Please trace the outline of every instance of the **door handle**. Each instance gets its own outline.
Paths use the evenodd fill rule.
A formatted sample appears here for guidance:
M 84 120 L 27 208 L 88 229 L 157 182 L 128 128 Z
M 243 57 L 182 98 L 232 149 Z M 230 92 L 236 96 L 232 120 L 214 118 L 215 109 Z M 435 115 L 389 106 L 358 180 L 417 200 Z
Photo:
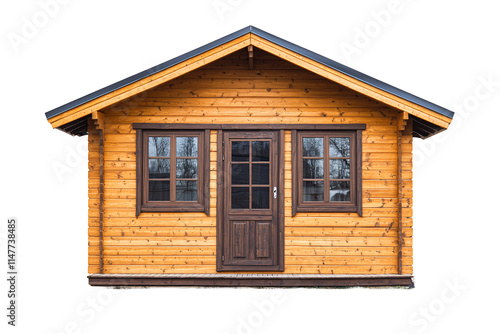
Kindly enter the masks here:
M 275 200 L 277 197 L 277 187 L 274 187 L 273 190 L 273 194 Z

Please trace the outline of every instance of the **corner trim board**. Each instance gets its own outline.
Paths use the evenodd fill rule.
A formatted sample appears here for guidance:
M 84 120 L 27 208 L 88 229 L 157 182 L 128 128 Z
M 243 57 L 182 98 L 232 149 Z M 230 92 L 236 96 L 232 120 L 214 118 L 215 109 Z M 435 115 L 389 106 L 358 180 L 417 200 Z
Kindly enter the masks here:
M 136 132 L 136 183 L 137 181 L 136 190 L 136 217 L 140 216 L 141 211 L 142 201 L 142 177 L 143 173 L 142 169 L 143 165 L 139 159 L 138 152 L 142 152 L 143 138 L 142 129 L 137 129 Z
M 223 153 L 223 135 L 222 130 L 217 130 L 217 163 L 216 205 L 216 269 L 217 271 L 222 270 L 223 264 L 223 260 L 224 254 L 222 245 L 223 231 L 223 222 L 222 218 L 224 210 L 223 203 L 224 205 L 223 196 L 220 195 L 223 194 L 224 188 L 222 179 L 223 177 L 223 163 L 222 159 Z
M 402 257 L 403 238 L 402 231 L 402 221 L 403 217 L 402 210 L 403 193 L 402 184 L 402 136 L 403 134 L 401 130 L 398 130 L 397 141 L 397 152 L 398 168 L 397 172 L 398 178 L 397 180 L 398 184 L 398 274 L 402 274 L 403 270 Z
M 362 186 L 363 182 L 362 171 L 362 138 L 363 134 L 361 129 L 356 130 L 356 166 L 357 170 L 356 171 L 357 175 L 356 179 L 357 179 L 356 185 L 357 189 L 356 199 L 358 204 L 357 207 L 357 212 L 360 217 L 364 216 L 363 215 L 363 201 Z
M 278 271 L 284 271 L 285 247 L 284 241 L 285 229 L 285 164 L 285 130 L 279 130 L 278 149 L 278 166 L 282 166 L 279 170 L 278 181 L 278 187 L 280 194 L 284 194 L 281 196 L 279 196 L 278 211 L 278 243 L 279 241 L 278 250 L 279 251 L 278 258 Z
M 104 141 L 103 128 L 98 129 L 99 139 L 99 272 L 102 274 L 104 270 L 103 249 L 103 230 L 104 208 L 104 145 Z

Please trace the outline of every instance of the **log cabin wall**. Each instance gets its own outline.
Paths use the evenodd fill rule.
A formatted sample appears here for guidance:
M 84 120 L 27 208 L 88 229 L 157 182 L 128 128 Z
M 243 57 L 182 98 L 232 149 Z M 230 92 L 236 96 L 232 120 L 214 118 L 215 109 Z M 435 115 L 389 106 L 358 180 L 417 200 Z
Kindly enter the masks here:
M 139 217 L 135 216 L 136 196 L 136 137 L 131 123 L 242 123 L 246 124 L 271 123 L 333 124 L 352 123 L 365 123 L 367 128 L 363 133 L 363 218 L 354 213 L 300 213 L 291 217 L 292 190 L 291 153 L 291 131 L 285 131 L 285 269 L 284 274 L 298 273 L 309 274 L 398 274 L 398 226 L 397 111 L 333 82 L 258 49 L 254 48 L 253 70 L 249 69 L 248 53 L 245 49 L 104 110 L 104 263 L 103 274 L 162 273 L 216 273 L 216 178 L 217 138 L 216 131 L 210 131 L 210 216 L 200 213 L 141 213 Z M 89 273 L 99 273 L 99 135 L 90 121 L 89 136 Z M 412 274 L 412 135 L 411 121 L 402 135 L 403 187 L 403 245 L 402 274 Z

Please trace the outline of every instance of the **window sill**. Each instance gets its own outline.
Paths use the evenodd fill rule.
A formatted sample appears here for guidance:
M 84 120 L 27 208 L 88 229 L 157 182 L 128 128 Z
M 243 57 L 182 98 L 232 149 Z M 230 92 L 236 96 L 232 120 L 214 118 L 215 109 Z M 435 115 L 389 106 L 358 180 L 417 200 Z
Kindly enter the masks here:
M 358 213 L 359 216 L 362 216 L 362 212 L 361 208 L 357 206 L 352 204 L 340 205 L 328 205 L 312 203 L 310 204 L 299 204 L 296 209 L 296 213 L 306 213 L 310 212 L 327 213 Z
M 174 205 L 165 206 L 149 204 L 145 204 L 140 207 L 139 213 L 148 212 L 203 212 L 209 216 L 209 209 L 199 203 L 185 203 L 179 202 Z

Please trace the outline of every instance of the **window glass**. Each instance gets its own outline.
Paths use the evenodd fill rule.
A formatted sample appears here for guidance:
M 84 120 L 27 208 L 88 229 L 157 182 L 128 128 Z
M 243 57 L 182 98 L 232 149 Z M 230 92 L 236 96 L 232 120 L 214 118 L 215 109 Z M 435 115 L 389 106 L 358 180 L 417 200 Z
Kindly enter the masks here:
M 179 157 L 197 157 L 198 155 L 198 138 L 196 137 L 183 137 L 179 136 L 177 137 L 176 138 L 176 156 Z
M 324 182 L 322 181 L 304 181 L 303 184 L 303 191 L 304 201 L 324 201 Z
M 324 160 L 322 159 L 305 159 L 304 157 L 303 162 L 303 178 L 306 179 L 322 179 L 324 176 Z
M 149 137 L 149 156 L 152 157 L 169 157 L 170 155 L 170 137 L 162 137 L 153 136 Z
M 149 178 L 152 179 L 166 179 L 170 178 L 170 159 L 149 159 Z
M 320 137 L 322 138 L 303 138 L 303 156 L 306 157 L 323 157 L 324 153 L 324 148 L 323 144 L 324 138 Z
M 197 196 L 198 186 L 197 181 L 176 181 L 176 201 L 197 201 Z
M 297 131 L 296 140 L 292 143 L 293 147 L 299 146 L 295 151 L 298 166 L 292 166 L 294 183 L 297 188 L 296 196 L 292 196 L 296 212 L 357 212 L 362 215 L 361 198 L 357 192 L 360 188 L 361 180 L 361 164 L 358 160 L 360 152 L 355 151 L 360 144 L 357 130 L 318 131 Z
M 330 184 L 330 201 L 333 202 L 340 202 L 345 201 L 349 202 L 350 200 L 350 181 L 331 181 Z
M 337 157 L 349 157 L 350 155 L 350 138 L 335 137 L 331 137 L 330 139 L 329 137 L 329 154 L 330 158 Z
M 183 179 L 196 179 L 198 174 L 198 163 L 197 159 L 176 159 L 176 178 Z
M 330 179 L 349 179 L 350 177 L 350 159 L 330 159 Z
M 200 157 L 199 146 L 200 136 L 186 134 L 188 131 L 183 133 L 174 131 L 165 131 L 165 135 L 152 135 L 144 134 L 148 145 L 143 157 L 144 164 L 143 168 L 146 174 L 143 186 L 143 195 L 146 203 L 140 204 L 147 206 L 147 202 L 168 202 L 170 203 L 155 204 L 156 209 L 159 205 L 171 208 L 175 208 L 175 202 L 197 202 L 202 206 L 199 195 L 203 191 L 200 187 Z
M 170 201 L 170 181 L 149 181 L 149 200 L 152 201 Z

